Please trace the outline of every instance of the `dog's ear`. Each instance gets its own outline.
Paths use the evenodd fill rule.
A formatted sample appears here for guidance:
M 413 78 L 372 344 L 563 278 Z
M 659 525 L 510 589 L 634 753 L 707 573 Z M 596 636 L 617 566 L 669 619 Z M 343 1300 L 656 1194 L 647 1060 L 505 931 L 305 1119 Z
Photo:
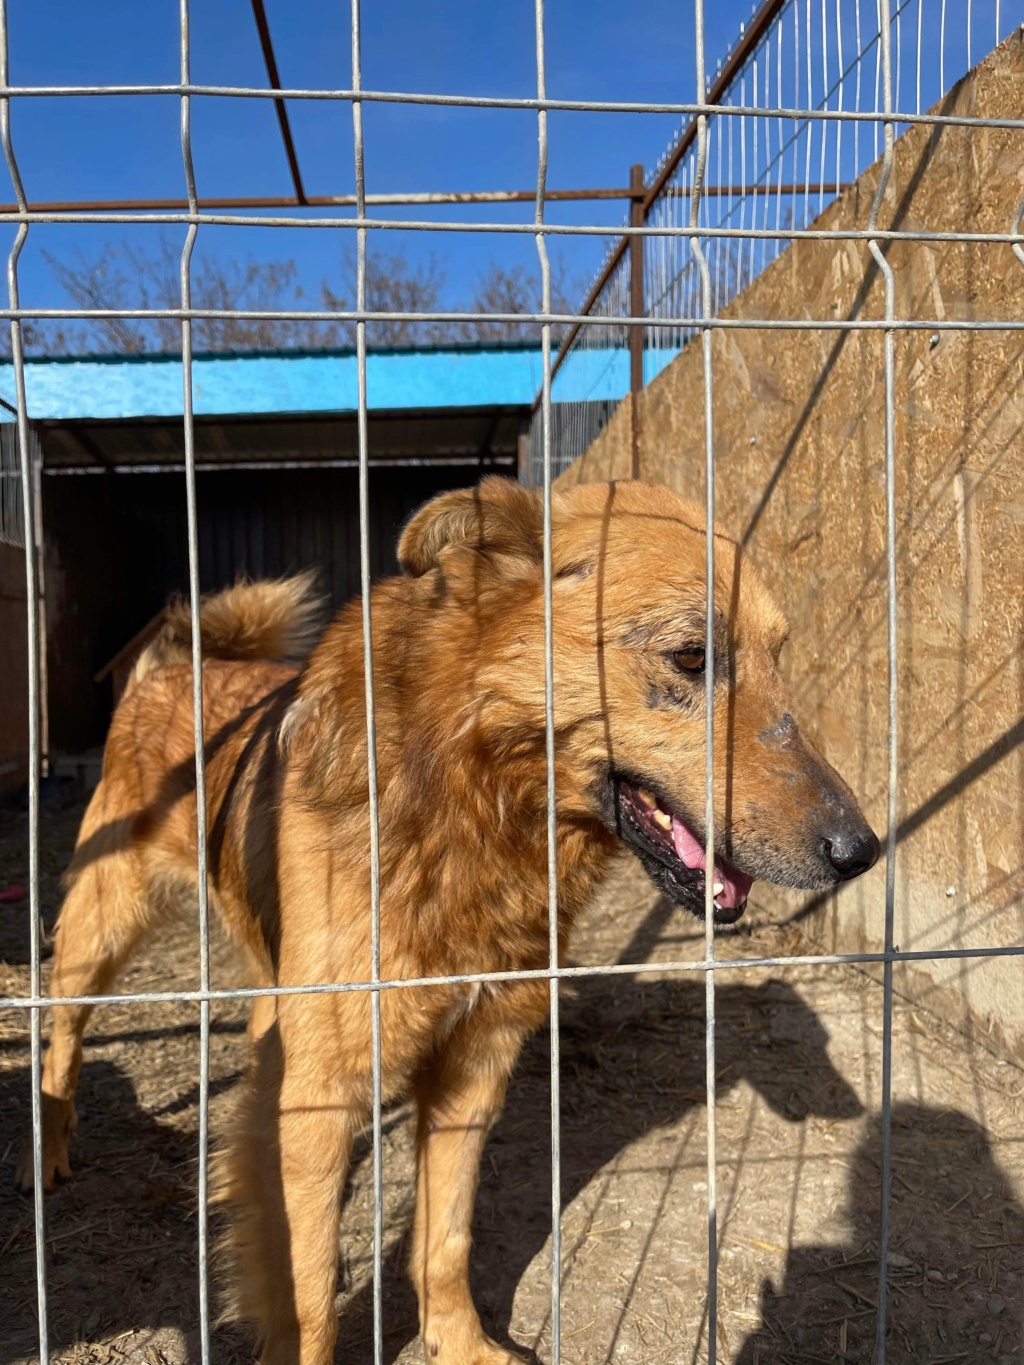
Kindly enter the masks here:
M 488 476 L 475 487 L 442 494 L 419 509 L 405 526 L 398 543 L 398 558 L 402 571 L 418 578 L 441 564 L 446 551 L 462 549 L 490 556 L 500 556 L 539 565 L 542 557 L 543 518 L 539 493 L 500 476 Z

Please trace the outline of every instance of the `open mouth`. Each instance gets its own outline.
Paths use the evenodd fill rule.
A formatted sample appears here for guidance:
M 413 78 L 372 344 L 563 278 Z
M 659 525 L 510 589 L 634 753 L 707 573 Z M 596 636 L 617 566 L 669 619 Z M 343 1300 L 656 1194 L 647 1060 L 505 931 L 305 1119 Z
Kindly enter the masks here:
M 617 777 L 612 781 L 616 825 L 619 836 L 633 848 L 655 885 L 674 901 L 682 904 L 700 917 L 704 915 L 706 894 L 706 853 L 704 841 L 686 821 L 646 788 Z M 716 854 L 713 871 L 714 918 L 716 923 L 732 924 L 742 916 L 753 879 Z

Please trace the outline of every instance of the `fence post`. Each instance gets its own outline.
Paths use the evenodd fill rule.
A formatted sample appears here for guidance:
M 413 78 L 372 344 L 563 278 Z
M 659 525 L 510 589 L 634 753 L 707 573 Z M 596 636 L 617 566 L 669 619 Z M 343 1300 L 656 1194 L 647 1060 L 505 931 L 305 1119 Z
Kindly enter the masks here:
M 643 266 L 643 237 L 638 235 L 630 238 L 630 302 L 629 311 L 632 316 L 641 316 L 644 311 Z M 629 347 L 630 353 L 630 393 L 639 392 L 643 386 L 643 326 L 630 327 Z M 633 164 L 630 174 L 630 188 L 633 193 L 630 212 L 630 225 L 634 227 L 642 226 L 644 221 L 643 202 L 640 192 L 644 189 L 643 164 Z
M 33 485 L 34 523 L 31 534 L 37 563 L 37 598 L 36 609 L 38 615 L 40 688 L 39 703 L 40 751 L 40 777 L 49 777 L 52 771 L 51 764 L 49 722 L 48 681 L 47 609 L 41 473 L 43 461 L 42 450 L 36 430 L 30 426 L 29 433 Z
M 529 426 L 527 425 L 518 433 L 517 442 L 517 476 L 520 483 L 525 484 L 529 483 L 531 470 L 530 459 L 531 444 Z
M 631 477 L 639 477 L 638 412 L 636 397 L 644 387 L 643 367 L 644 329 L 642 325 L 634 325 L 629 328 L 630 382 L 632 428 L 631 451 Z M 643 236 L 637 235 L 630 238 L 630 315 L 638 317 L 644 314 Z M 642 194 L 644 187 L 643 164 L 633 164 L 630 173 L 630 188 L 633 193 L 630 208 L 630 225 L 636 228 L 643 225 L 645 216 Z

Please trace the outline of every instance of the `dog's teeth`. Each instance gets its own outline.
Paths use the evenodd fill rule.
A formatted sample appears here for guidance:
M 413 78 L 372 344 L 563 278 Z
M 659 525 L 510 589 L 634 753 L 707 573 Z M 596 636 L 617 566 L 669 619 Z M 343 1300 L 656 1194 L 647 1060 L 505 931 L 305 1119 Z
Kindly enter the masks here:
M 672 823 L 671 816 L 666 812 L 660 809 L 654 809 L 652 812 L 652 817 L 655 823 L 665 830 L 670 831 L 672 827 Z
M 649 808 L 653 809 L 657 806 L 656 798 L 647 790 L 637 788 L 637 795 L 642 803 Z
M 716 881 L 713 886 L 713 892 L 716 897 L 722 894 L 725 888 L 723 883 L 719 881 Z

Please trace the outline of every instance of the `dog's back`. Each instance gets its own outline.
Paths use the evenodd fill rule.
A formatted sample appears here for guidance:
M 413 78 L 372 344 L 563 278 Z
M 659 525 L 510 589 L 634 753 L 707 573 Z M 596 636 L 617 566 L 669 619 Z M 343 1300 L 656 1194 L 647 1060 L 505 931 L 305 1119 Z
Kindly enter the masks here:
M 294 695 L 299 666 L 316 641 L 324 615 L 311 573 L 256 583 L 240 582 L 200 601 L 200 624 L 203 659 L 203 720 L 210 883 L 234 934 L 260 955 L 252 921 L 265 919 L 265 907 L 252 905 L 252 889 L 267 880 L 253 875 L 253 866 L 273 845 L 274 790 L 279 777 L 277 734 Z M 160 632 L 141 654 L 111 725 L 105 752 L 102 783 L 88 812 L 70 872 L 72 879 L 89 854 L 87 829 L 96 824 L 94 806 L 102 812 L 103 823 L 127 821 L 128 845 L 141 863 L 149 900 L 180 900 L 178 884 L 195 885 L 197 822 L 191 614 L 187 601 L 171 602 Z M 273 948 L 273 914 L 266 925 Z

